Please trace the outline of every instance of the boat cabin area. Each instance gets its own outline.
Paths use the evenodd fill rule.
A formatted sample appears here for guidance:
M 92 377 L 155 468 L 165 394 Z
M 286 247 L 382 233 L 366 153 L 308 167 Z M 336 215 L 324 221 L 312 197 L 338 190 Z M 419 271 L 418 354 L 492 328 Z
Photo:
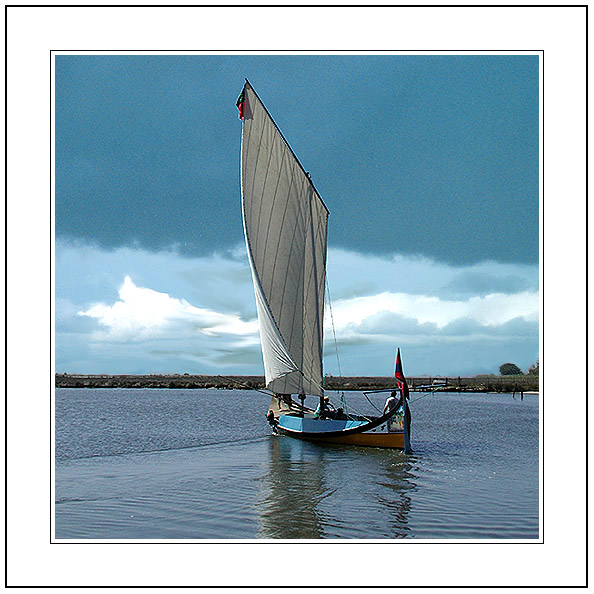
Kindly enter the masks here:
M 320 402 L 316 409 L 313 409 L 293 400 L 292 394 L 275 394 L 271 399 L 271 401 L 268 413 L 268 417 L 277 420 L 281 416 L 297 417 L 305 419 L 310 419 L 314 421 L 323 420 L 332 420 L 362 422 L 368 422 L 376 419 L 378 417 L 372 416 L 365 416 L 347 413 L 340 407 L 336 408 L 330 403 L 327 397 L 320 397 Z

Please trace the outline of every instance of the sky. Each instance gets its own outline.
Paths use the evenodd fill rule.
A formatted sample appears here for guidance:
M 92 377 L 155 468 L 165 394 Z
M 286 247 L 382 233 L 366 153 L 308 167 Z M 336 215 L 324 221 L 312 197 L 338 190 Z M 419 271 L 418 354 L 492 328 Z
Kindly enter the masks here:
M 400 346 L 407 375 L 450 376 L 498 373 L 500 364 L 511 361 L 526 371 L 539 354 L 539 56 L 522 55 L 348 56 L 127 56 L 58 55 L 55 59 L 55 282 L 56 371 L 74 373 L 213 373 L 225 375 L 263 373 L 254 296 L 243 237 L 239 172 L 241 127 L 235 103 L 245 78 L 249 79 L 314 182 L 330 211 L 327 295 L 324 370 L 334 375 L 391 375 L 396 348 Z

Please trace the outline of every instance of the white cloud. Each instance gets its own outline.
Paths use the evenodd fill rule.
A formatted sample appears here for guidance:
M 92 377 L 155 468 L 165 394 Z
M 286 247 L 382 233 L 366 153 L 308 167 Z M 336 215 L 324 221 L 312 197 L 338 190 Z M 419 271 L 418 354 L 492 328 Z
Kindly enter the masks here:
M 539 305 L 537 294 L 524 292 L 510 295 L 496 293 L 480 297 L 474 297 L 463 300 L 447 300 L 432 296 L 384 292 L 379 294 L 340 300 L 331 305 L 336 331 L 358 325 L 378 314 L 386 312 L 396 314 L 414 320 L 420 324 L 430 323 L 441 329 L 457 320 L 464 319 L 473 320 L 484 326 L 498 326 L 518 317 L 537 322 Z
M 196 373 L 262 373 L 254 294 L 244 247 L 207 257 L 188 258 L 171 251 L 155 253 L 129 248 L 107 251 L 58 241 L 56 253 L 56 357 L 58 370 L 95 373 L 191 372 Z M 329 249 L 328 272 L 336 336 L 344 374 L 387 374 L 397 346 L 406 347 L 407 371 L 412 374 L 450 374 L 496 372 L 504 358 L 526 369 L 538 357 L 538 267 L 490 263 L 458 268 L 425 259 L 404 256 L 380 257 Z M 326 310 L 326 370 L 337 373 L 330 312 Z
M 245 322 L 237 314 L 224 314 L 205 308 L 195 307 L 185 300 L 172 297 L 168 294 L 137 286 L 127 275 L 119 291 L 120 300 L 111 305 L 100 303 L 94 305 L 85 311 L 79 311 L 78 315 L 94 318 L 104 327 L 109 330 L 105 333 L 97 331 L 93 337 L 97 340 L 124 341 L 153 339 L 167 336 L 175 331 L 200 332 L 210 336 L 226 335 L 255 337 L 258 328 L 255 320 Z

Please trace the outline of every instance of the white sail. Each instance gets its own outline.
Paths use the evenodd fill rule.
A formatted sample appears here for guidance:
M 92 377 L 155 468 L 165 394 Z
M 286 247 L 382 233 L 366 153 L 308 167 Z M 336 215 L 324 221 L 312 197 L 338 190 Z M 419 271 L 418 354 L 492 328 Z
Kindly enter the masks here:
M 328 211 L 307 175 L 251 86 L 246 82 L 243 95 L 242 174 L 243 219 L 247 248 L 253 277 L 267 387 L 277 393 L 322 395 L 322 357 L 324 294 Z

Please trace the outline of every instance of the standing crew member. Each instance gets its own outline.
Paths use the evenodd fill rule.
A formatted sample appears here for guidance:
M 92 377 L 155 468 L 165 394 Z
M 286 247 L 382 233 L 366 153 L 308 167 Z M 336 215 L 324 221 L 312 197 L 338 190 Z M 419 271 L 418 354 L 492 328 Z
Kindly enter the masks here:
M 390 395 L 386 400 L 382 415 L 384 415 L 395 408 L 397 403 L 395 396 L 396 396 L 396 391 L 392 391 Z

